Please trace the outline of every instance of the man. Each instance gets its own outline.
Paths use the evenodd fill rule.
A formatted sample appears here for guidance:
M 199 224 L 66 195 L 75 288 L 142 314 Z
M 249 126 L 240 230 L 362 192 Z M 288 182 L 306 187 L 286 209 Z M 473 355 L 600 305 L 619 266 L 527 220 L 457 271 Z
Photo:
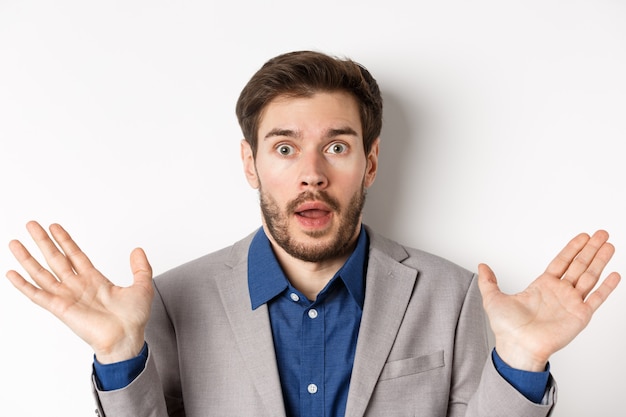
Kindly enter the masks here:
M 374 182 L 378 167 L 379 138 L 382 122 L 382 102 L 376 82 L 365 68 L 351 61 L 305 51 L 281 55 L 268 61 L 242 90 L 236 110 L 245 139 L 241 144 L 241 155 L 247 182 L 259 191 L 263 227 L 232 246 L 190 262 L 151 280 L 151 266 L 139 248 L 130 255 L 135 284 L 126 288 L 116 287 L 98 272 L 59 224 L 49 227 L 53 240 L 35 221 L 26 227 L 49 263 L 50 271 L 43 269 L 17 240 L 10 243 L 13 254 L 38 286 L 34 286 L 13 270 L 6 276 L 25 295 L 60 318 L 95 350 L 93 383 L 100 414 L 110 416 L 456 416 L 547 416 L 553 407 L 556 387 L 547 367 L 550 356 L 568 343 L 587 325 L 593 314 L 619 283 L 620 275 L 612 273 L 593 291 L 614 251 L 605 231 L 575 236 L 525 292 L 511 296 L 500 293 L 492 270 L 480 264 L 479 277 L 443 259 L 387 240 L 360 223 L 366 191 Z M 488 351 L 483 311 L 487 312 L 496 340 L 495 350 Z

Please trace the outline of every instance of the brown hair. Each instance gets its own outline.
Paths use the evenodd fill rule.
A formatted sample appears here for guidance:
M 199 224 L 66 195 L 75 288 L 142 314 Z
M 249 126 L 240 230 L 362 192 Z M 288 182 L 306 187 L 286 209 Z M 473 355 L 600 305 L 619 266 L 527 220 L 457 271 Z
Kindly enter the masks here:
M 322 53 L 310 51 L 297 51 L 276 56 L 265 63 L 253 76 L 241 92 L 236 107 L 236 114 L 245 139 L 251 146 L 254 157 L 257 150 L 258 130 L 261 114 L 266 105 L 278 96 L 307 97 L 321 91 L 344 91 L 353 95 L 358 104 L 363 132 L 363 145 L 367 156 L 375 139 L 379 137 L 382 126 L 382 98 L 376 81 L 365 67 L 349 59 L 339 59 Z

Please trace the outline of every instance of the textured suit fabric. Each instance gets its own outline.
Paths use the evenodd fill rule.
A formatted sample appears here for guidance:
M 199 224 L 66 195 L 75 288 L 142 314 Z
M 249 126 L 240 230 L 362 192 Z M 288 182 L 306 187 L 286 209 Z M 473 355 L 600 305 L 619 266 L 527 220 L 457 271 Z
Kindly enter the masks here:
M 551 378 L 544 405 L 535 404 L 527 400 L 497 373 L 490 358 L 482 303 L 474 274 L 434 255 L 402 246 L 367 229 L 370 239 L 369 263 L 366 278 L 366 295 L 345 416 L 508 417 L 535 417 L 548 416 L 554 404 L 556 387 Z M 247 252 L 253 234 L 232 246 L 185 264 L 154 279 L 156 293 L 146 334 L 150 352 L 146 367 L 136 380 L 124 389 L 104 392 L 94 388 L 100 414 L 110 417 L 179 416 L 193 417 L 208 416 L 285 416 L 267 306 L 251 309 L 247 280 Z

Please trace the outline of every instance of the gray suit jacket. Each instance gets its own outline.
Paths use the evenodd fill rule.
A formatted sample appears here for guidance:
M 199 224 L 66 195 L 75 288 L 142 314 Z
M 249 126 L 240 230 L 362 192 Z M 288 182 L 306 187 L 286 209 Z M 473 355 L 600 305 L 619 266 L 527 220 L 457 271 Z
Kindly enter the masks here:
M 387 240 L 368 229 L 370 244 L 365 301 L 345 416 L 497 417 L 536 417 L 548 415 L 554 403 L 555 386 L 551 378 L 544 406 L 531 403 L 499 376 L 490 358 L 481 299 L 473 274 L 441 258 Z M 210 416 L 285 416 L 267 306 L 251 310 L 247 279 L 247 254 L 252 235 L 234 245 L 181 266 L 155 278 L 156 295 L 146 336 L 150 351 L 146 367 L 133 383 L 121 390 L 103 392 L 94 387 L 100 414 L 108 417 L 181 416 L 191 417 Z

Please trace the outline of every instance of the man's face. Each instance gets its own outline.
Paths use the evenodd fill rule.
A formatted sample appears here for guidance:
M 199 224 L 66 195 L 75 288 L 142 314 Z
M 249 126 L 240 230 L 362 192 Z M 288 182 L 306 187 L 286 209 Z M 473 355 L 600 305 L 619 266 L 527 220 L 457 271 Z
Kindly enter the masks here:
M 242 141 L 242 156 L 247 179 L 252 186 L 259 189 L 264 228 L 271 240 L 291 256 L 309 262 L 320 262 L 343 256 L 354 244 L 360 224 L 362 207 L 365 200 L 365 190 L 373 183 L 377 169 L 378 139 L 368 155 L 364 153 L 361 124 L 357 103 L 351 95 L 341 92 L 328 93 L 317 93 L 311 97 L 279 97 L 268 104 L 262 113 L 259 127 L 256 159 L 252 157 L 252 152 L 247 142 Z

